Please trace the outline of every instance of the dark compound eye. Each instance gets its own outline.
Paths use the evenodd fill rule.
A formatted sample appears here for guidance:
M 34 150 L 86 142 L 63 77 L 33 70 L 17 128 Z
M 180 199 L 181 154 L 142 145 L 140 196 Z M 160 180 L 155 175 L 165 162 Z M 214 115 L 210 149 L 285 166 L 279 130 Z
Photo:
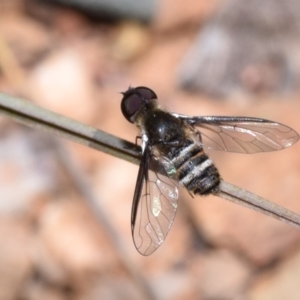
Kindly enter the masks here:
M 157 98 L 156 94 L 150 89 L 145 87 L 139 87 L 135 88 L 131 88 L 122 95 L 124 95 L 121 104 L 121 109 L 124 116 L 129 122 L 133 123 L 132 117 L 134 116 L 134 115 L 142 105 L 146 102 Z
M 128 95 L 124 95 L 121 105 L 121 109 L 124 116 L 129 122 L 133 122 L 131 119 L 131 118 L 141 106 L 143 102 L 142 98 L 137 94 L 130 94 Z
M 136 89 L 135 87 L 135 92 L 142 96 L 144 100 L 150 100 L 157 99 L 157 95 L 153 92 L 154 91 L 146 87 L 137 87 Z

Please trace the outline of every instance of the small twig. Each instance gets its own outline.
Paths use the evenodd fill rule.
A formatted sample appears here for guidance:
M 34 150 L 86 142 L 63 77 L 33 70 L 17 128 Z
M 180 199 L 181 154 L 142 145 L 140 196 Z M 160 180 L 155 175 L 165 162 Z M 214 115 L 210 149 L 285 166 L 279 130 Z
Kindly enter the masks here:
M 139 164 L 140 148 L 136 145 L 116 137 L 97 129 L 39 107 L 27 101 L 0 93 L 0 112 L 18 122 L 33 128 L 46 131 L 87 146 L 107 153 L 136 164 Z M 56 153 L 59 159 L 61 164 L 69 174 L 78 190 L 81 194 L 92 210 L 98 222 L 104 227 L 112 242 L 120 259 L 139 287 L 145 299 L 153 300 L 157 299 L 153 291 L 135 264 L 131 260 L 126 247 L 123 242 L 121 237 L 117 232 L 113 224 L 97 199 L 85 178 L 80 167 L 68 153 L 68 151 L 59 143 L 52 141 L 53 149 Z
M 25 100 L 4 94 L 5 93 L 0 93 L 0 112 L 18 122 L 36 129 L 40 129 L 84 145 L 136 164 L 139 164 L 141 152 L 140 147 L 134 144 L 95 128 L 84 124 L 56 113 L 47 110 Z
M 153 18 L 155 14 L 157 1 L 151 0 L 144 0 L 138 2 L 134 0 L 96 0 L 98 1 L 92 0 L 50 0 L 53 2 L 83 10 L 84 12 L 89 14 L 97 18 L 116 19 L 114 20 L 127 19 L 135 19 L 139 21 L 146 22 L 150 22 Z M 49 0 L 46 1 L 49 2 Z
M 138 164 L 141 156 L 140 147 L 134 144 L 99 130 L 58 114 L 54 113 L 23 100 L 0 93 L 0 113 L 4 114 L 19 122 L 34 128 L 41 129 L 76 142 L 109 154 L 136 164 Z M 280 206 L 249 192 L 223 181 L 221 182 L 221 191 L 217 195 L 223 198 L 250 208 L 256 210 L 299 228 L 300 228 L 300 216 Z
M 241 205 L 257 211 L 289 224 L 300 229 L 300 215 L 292 212 L 276 204 L 254 194 L 233 185 L 222 180 L 220 187 L 221 191 L 218 193 L 216 195 L 222 198 Z

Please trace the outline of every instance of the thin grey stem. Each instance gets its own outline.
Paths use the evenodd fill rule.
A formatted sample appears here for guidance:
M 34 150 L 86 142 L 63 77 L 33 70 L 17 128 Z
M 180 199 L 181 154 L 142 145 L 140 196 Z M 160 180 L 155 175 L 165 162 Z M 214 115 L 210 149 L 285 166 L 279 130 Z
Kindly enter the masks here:
M 219 193 L 216 193 L 216 195 L 222 198 L 241 205 L 257 211 L 289 224 L 300 229 L 300 217 L 299 215 L 288 210 L 276 204 L 254 194 L 233 185 L 224 181 L 221 181 L 220 189 L 221 189 Z
M 90 126 L 84 124 L 56 113 L 49 111 L 22 99 L 10 96 L 0 92 L 0 112 L 16 121 L 31 127 L 43 130 L 57 135 L 98 150 L 139 165 L 141 154 L 140 147 L 134 144 Z M 222 181 L 221 186 L 221 191 L 216 195 L 225 199 L 239 204 L 273 217 L 296 227 L 300 229 L 300 216 L 284 208 L 258 196 L 242 189 L 234 186 L 226 182 Z
M 76 142 L 95 149 L 139 165 L 141 151 L 140 147 L 134 144 L 95 128 L 84 124 L 56 113 L 49 111 L 25 100 L 4 94 L 5 93 L 0 93 L 0 113 L 5 115 L 20 123 L 21 123 L 36 129 L 40 129 Z
M 140 147 L 131 143 L 97 129 L 60 115 L 37 106 L 27 101 L 0 93 L 0 113 L 5 115 L 20 123 L 24 124 L 33 128 L 40 129 L 107 153 L 133 163 L 139 164 Z M 73 181 L 75 185 L 95 215 L 96 219 L 103 227 L 107 233 L 121 261 L 137 284 L 142 294 L 144 299 L 153 300 L 158 299 L 137 266 L 131 259 L 126 246 L 109 218 L 105 209 L 101 206 L 101 201 L 97 201 L 96 197 L 88 183 L 80 167 L 74 160 L 67 149 L 60 143 L 51 140 L 50 144 L 60 160 L 60 165 L 63 166 Z

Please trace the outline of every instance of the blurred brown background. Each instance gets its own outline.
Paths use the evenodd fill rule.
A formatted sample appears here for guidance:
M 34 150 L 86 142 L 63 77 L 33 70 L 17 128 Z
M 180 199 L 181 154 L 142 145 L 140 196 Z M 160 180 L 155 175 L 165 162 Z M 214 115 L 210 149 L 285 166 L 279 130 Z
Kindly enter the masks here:
M 134 249 L 130 229 L 131 205 L 138 167 L 124 161 L 76 144 L 27 128 L 1 116 L 0 125 L 0 300 L 27 300 L 166 299 L 175 300 L 188 299 L 223 300 L 300 299 L 300 231 L 286 224 L 215 197 L 192 198 L 183 190 L 177 216 L 167 239 L 161 248 L 149 257 L 143 257 Z M 300 2 L 295 0 L 240 1 L 236 0 L 199 1 L 195 0 L 125 1 L 42 1 L 0 0 L 0 91 L 25 98 L 41 106 L 134 142 L 138 130 L 123 118 L 120 109 L 121 92 L 132 86 L 144 85 L 153 89 L 158 95 L 162 104 L 175 112 L 192 115 L 240 115 L 266 118 L 283 123 L 300 132 L 299 70 L 300 36 Z M 250 155 L 210 152 L 210 156 L 215 162 L 225 180 L 277 203 L 300 214 L 300 143 L 280 152 Z

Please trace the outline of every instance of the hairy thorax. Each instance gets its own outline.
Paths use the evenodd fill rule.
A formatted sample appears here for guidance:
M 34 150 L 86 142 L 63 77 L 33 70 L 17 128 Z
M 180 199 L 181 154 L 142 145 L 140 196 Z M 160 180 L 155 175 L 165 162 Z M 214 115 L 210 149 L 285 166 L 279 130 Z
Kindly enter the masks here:
M 160 145 L 164 147 L 172 147 L 180 145 L 186 138 L 184 127 L 179 119 L 164 111 L 160 110 L 156 110 L 145 118 L 144 127 L 145 132 L 151 139 L 150 141 L 151 145 L 159 147 Z

